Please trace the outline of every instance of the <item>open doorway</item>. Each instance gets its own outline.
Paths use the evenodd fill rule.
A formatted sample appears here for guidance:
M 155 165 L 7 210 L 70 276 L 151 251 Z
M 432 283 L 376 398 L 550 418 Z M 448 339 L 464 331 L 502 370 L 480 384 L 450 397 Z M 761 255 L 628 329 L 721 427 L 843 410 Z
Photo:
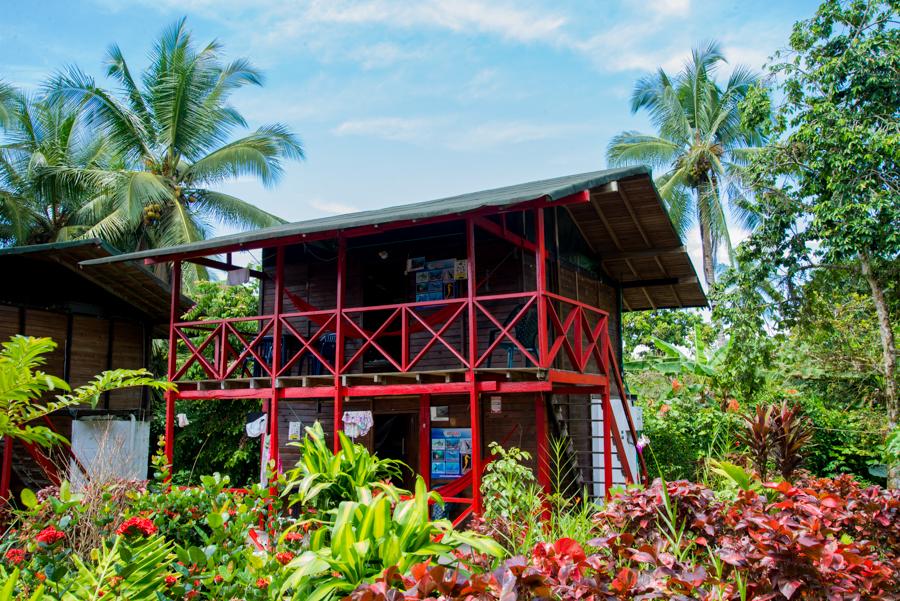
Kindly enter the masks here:
M 397 484 L 409 490 L 414 489 L 416 469 L 418 465 L 418 458 L 417 413 L 390 413 L 374 415 L 374 433 L 373 450 L 378 457 L 396 459 L 401 461 L 410 467 L 403 471 L 401 479 Z

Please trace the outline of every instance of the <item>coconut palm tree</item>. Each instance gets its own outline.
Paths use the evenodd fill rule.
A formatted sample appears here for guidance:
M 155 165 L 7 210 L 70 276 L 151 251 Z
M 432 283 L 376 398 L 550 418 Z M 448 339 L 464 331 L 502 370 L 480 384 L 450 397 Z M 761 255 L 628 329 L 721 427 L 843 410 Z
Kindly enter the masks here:
M 726 208 L 736 221 L 751 229 L 754 223 L 754 215 L 742 208 L 740 201 L 742 190 L 740 183 L 741 170 L 754 149 L 764 141 L 760 131 L 746 128 L 741 122 L 739 106 L 750 87 L 759 81 L 759 75 L 743 66 L 735 67 L 723 87 L 714 80 L 718 68 L 726 61 L 717 43 L 711 42 L 705 47 L 692 50 L 691 58 L 677 75 L 671 76 L 662 69 L 637 81 L 631 97 L 631 109 L 633 113 L 646 109 L 658 133 L 654 135 L 631 131 L 622 132 L 612 139 L 607 150 L 607 159 L 611 165 L 642 163 L 664 170 L 656 182 L 676 229 L 683 235 L 694 222 L 699 226 L 702 246 L 704 277 L 709 288 L 714 284 L 717 250 L 724 243 L 733 261 L 733 250 L 726 220 Z
M 69 109 L 60 102 L 52 102 L 20 94 L 9 105 L 9 115 L 0 149 L 0 195 L 3 199 L 3 217 L 0 221 L 0 239 L 11 245 L 50 242 L 78 237 L 90 228 L 85 208 L 97 194 L 95 190 L 78 188 L 58 189 L 46 185 L 43 176 L 48 169 L 54 168 L 99 170 L 116 168 L 116 163 L 110 152 L 106 138 L 85 128 L 78 110 Z
M 163 32 L 150 55 L 150 63 L 137 81 L 117 45 L 108 50 L 107 73 L 121 88 L 115 92 L 103 88 L 75 66 L 60 74 L 47 86 L 48 98 L 82 110 L 87 123 L 105 137 L 113 155 L 120 158 L 118 168 L 48 167 L 44 173 L 47 184 L 56 189 L 93 189 L 98 192 L 80 214 L 89 226 L 82 235 L 102 237 L 125 249 L 155 248 L 205 239 L 214 220 L 238 228 L 266 227 L 284 221 L 247 202 L 213 188 L 229 179 L 249 174 L 272 186 L 281 174 L 283 159 L 301 159 L 304 155 L 297 137 L 281 124 L 267 125 L 234 140 L 234 129 L 247 126 L 243 116 L 227 102 L 232 92 L 246 85 L 262 85 L 261 75 L 245 58 L 223 64 L 220 45 L 215 41 L 198 48 L 182 19 Z M 194 275 L 205 277 L 201 267 Z

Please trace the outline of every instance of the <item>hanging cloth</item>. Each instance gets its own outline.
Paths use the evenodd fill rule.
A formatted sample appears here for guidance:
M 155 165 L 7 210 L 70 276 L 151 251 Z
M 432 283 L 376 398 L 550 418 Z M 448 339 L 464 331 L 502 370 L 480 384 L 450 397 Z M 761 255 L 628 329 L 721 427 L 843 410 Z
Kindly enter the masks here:
M 367 409 L 362 411 L 345 411 L 342 418 L 345 434 L 352 439 L 355 439 L 366 435 L 371 429 L 374 423 L 373 419 L 372 412 Z

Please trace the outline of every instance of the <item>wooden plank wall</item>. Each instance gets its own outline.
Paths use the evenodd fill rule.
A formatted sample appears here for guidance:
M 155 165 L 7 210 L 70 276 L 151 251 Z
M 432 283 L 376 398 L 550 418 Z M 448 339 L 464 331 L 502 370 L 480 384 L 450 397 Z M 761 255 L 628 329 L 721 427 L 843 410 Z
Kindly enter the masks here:
M 74 314 L 72 318 L 72 330 L 71 351 L 69 359 L 69 383 L 74 387 L 86 384 L 101 372 L 110 368 L 139 368 L 146 365 L 145 348 L 145 331 L 142 324 L 120 320 L 113 320 L 113 338 L 110 350 L 110 320 L 100 317 Z M 24 310 L 24 334 L 28 336 L 52 338 L 57 344 L 56 348 L 46 356 L 46 364 L 41 368 L 48 373 L 61 378 L 65 377 L 65 361 L 66 342 L 69 314 L 29 308 Z M 20 307 L 0 304 L 0 341 L 20 333 Z M 110 393 L 109 409 L 135 409 L 141 406 L 142 394 L 139 388 Z

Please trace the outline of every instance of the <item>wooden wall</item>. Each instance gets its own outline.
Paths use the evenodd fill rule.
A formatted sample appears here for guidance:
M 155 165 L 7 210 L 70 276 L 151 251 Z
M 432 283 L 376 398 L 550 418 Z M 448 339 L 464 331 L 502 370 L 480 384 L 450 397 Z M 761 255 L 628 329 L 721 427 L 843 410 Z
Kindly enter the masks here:
M 74 387 L 86 384 L 102 371 L 115 368 L 139 368 L 147 365 L 146 346 L 148 333 L 142 324 L 123 320 L 4 305 L 0 305 L 0 340 L 4 341 L 19 333 L 29 336 L 52 338 L 57 344 L 55 350 L 46 356 L 47 361 L 42 369 L 50 374 L 67 380 Z M 142 391 L 136 388 L 111 393 L 108 399 L 101 399 L 99 409 L 125 410 L 141 408 Z M 71 342 L 65 344 L 71 319 Z M 70 349 L 67 363 L 66 358 L 67 345 Z

